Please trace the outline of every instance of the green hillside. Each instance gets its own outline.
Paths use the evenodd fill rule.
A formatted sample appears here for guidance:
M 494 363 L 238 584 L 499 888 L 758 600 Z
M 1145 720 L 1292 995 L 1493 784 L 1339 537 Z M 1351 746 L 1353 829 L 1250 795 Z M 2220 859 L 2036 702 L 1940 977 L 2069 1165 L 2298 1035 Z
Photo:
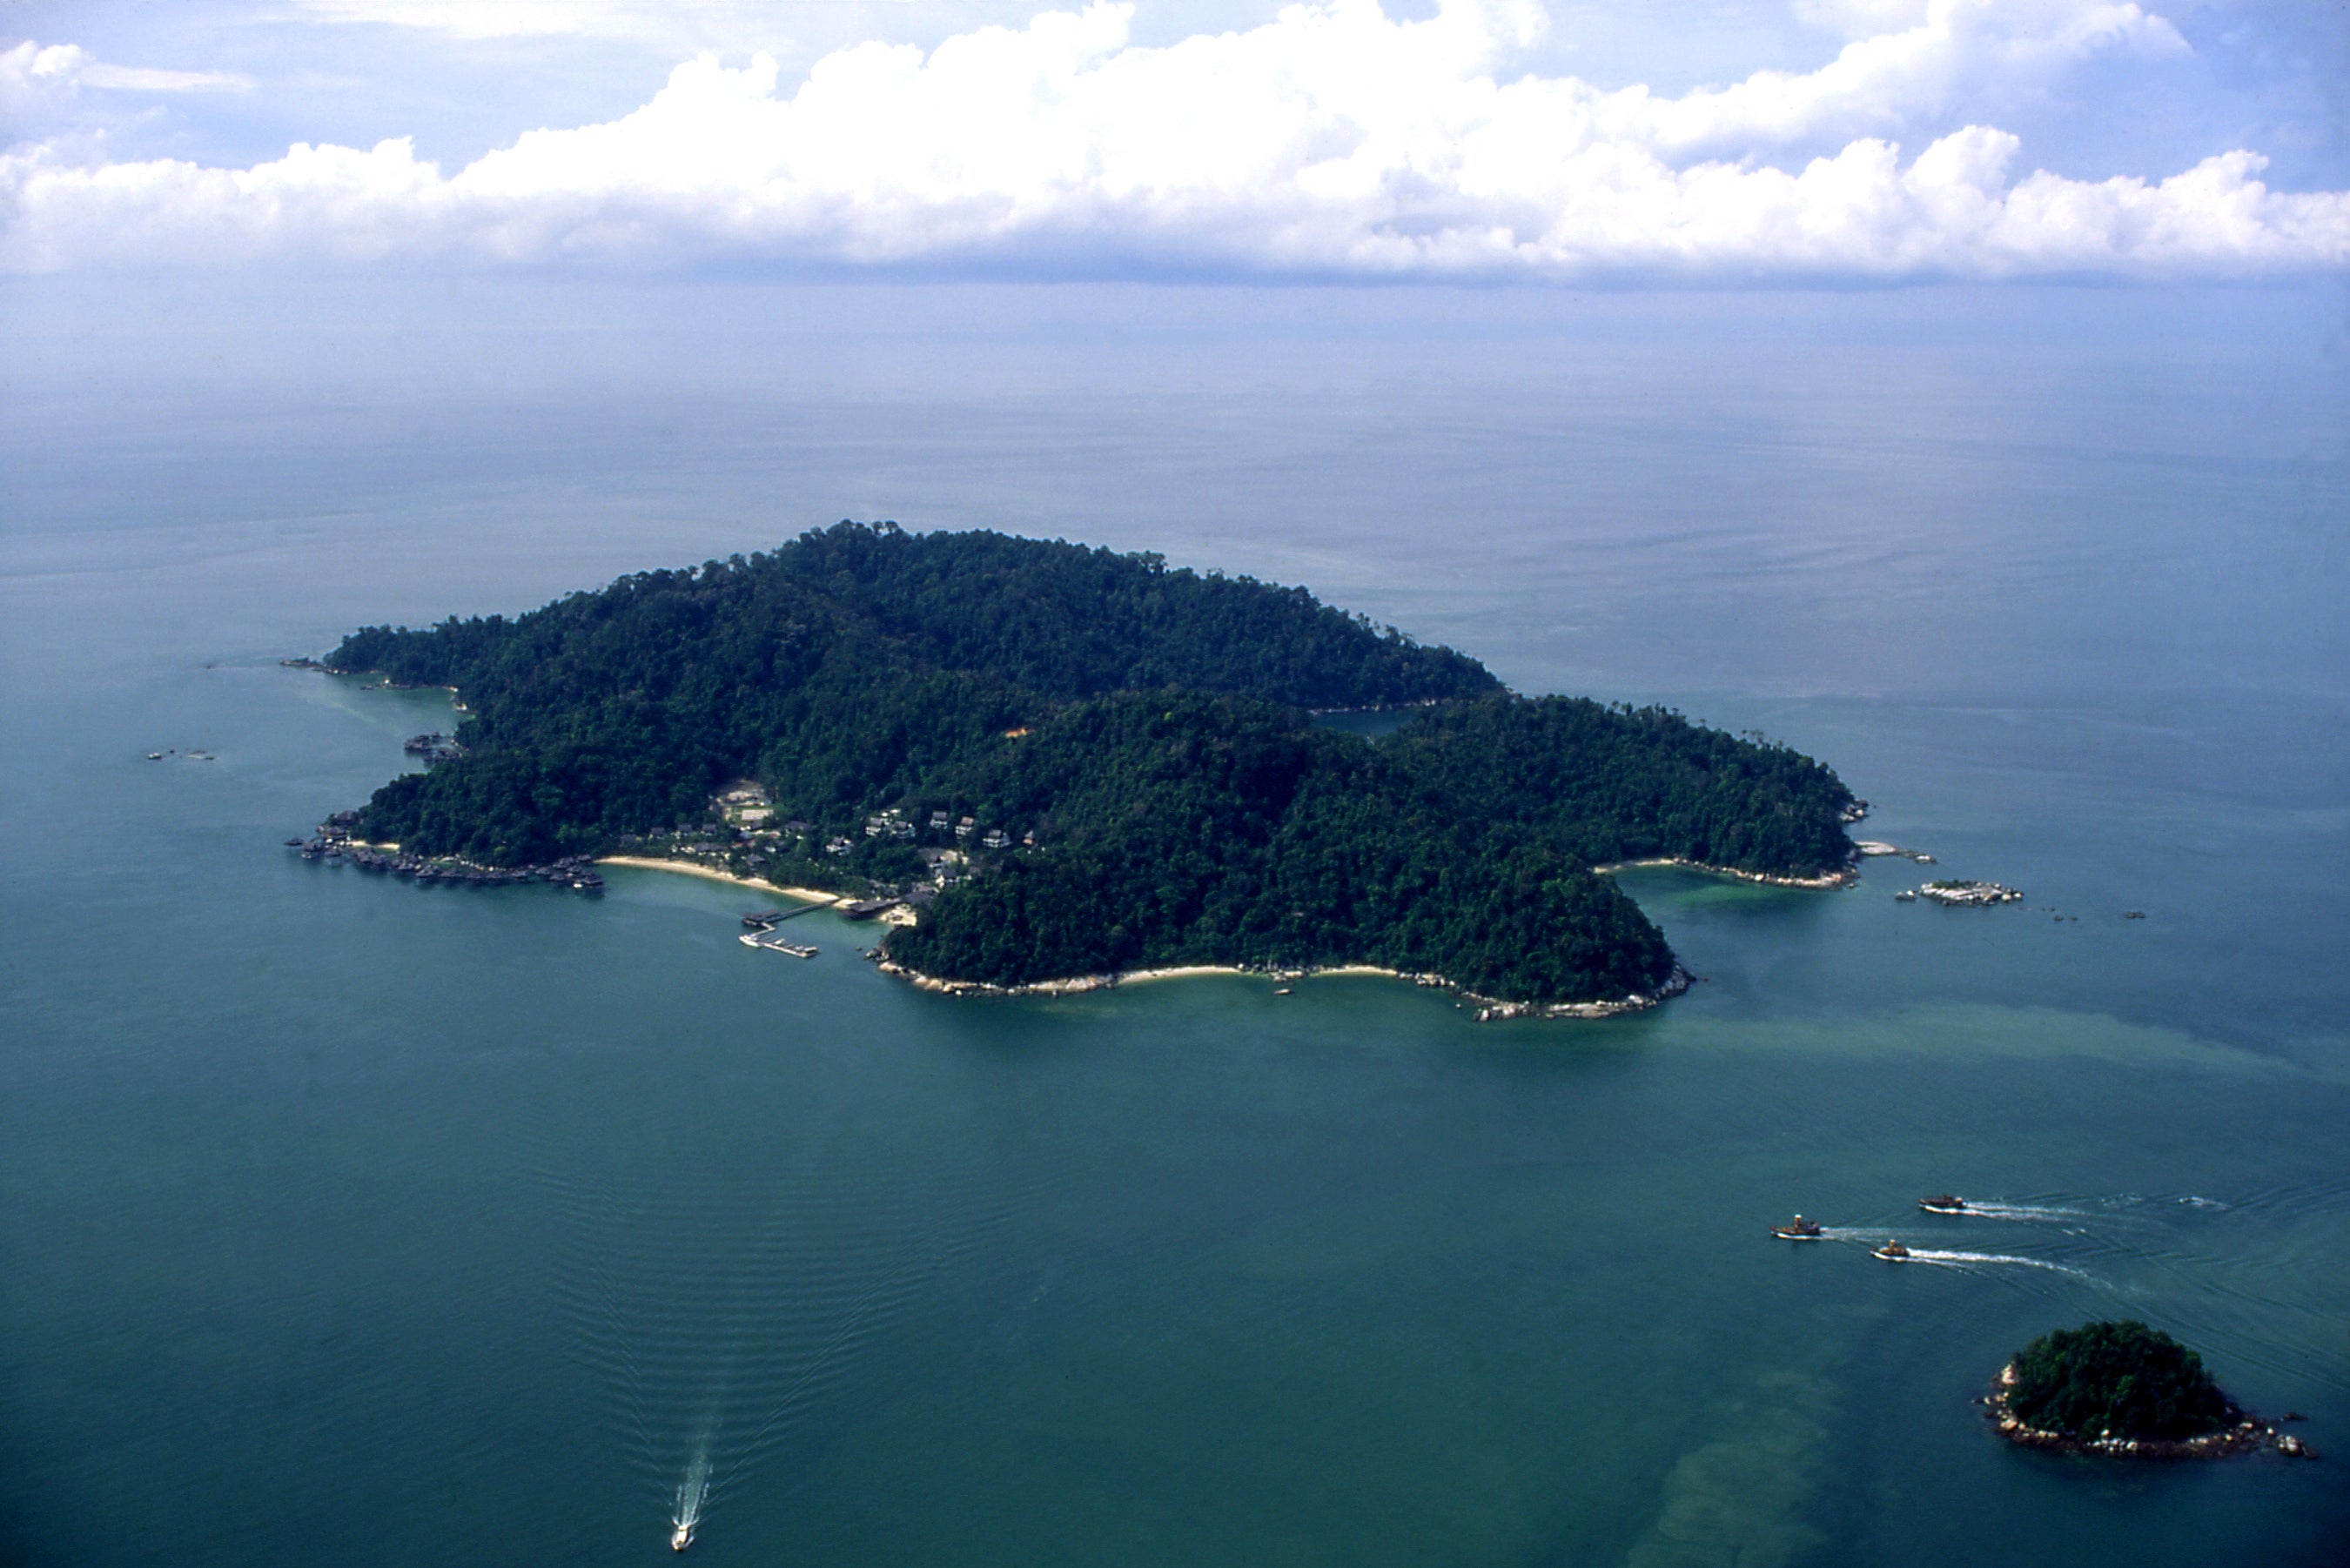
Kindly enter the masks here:
M 938 977 L 1011 984 L 1161 963 L 1377 964 L 1440 973 L 1487 997 L 1535 1002 L 1616 998 L 1661 983 L 1674 964 L 1661 934 L 1591 863 L 1665 855 L 1773 875 L 1816 876 L 1850 855 L 1841 819 L 1852 797 L 1830 770 L 1793 752 L 1708 730 L 1663 711 L 1511 696 L 1477 661 L 1319 603 L 1304 590 L 1169 567 L 1160 558 L 981 533 L 924 535 L 844 523 L 757 556 L 632 576 L 524 614 L 353 633 L 328 662 L 460 691 L 473 714 L 458 732 L 463 755 L 384 785 L 363 811 L 363 831 L 415 850 L 507 866 L 706 834 L 713 793 L 747 778 L 770 794 L 775 823 L 754 846 L 767 873 L 866 891 L 952 868 L 919 924 L 889 938 L 890 956 Z M 1409 706 L 1427 711 L 1376 742 L 1315 724 L 1307 710 Z M 1001 844 L 930 826 L 933 813 L 1000 833 Z

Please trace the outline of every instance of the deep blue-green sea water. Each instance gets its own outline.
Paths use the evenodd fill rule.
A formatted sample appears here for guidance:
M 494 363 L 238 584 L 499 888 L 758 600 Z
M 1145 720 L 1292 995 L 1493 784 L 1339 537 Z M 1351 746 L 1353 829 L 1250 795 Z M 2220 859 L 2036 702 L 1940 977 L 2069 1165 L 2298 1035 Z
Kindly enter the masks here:
M 296 367 L 233 342 L 150 379 L 130 345 L 32 335 L 9 390 L 0 495 L 0 1561 L 44 1564 L 652 1563 L 697 1460 L 709 1487 L 693 1558 L 724 1563 L 1925 1565 L 2350 1563 L 2350 464 L 2336 306 L 2258 295 L 1787 304 L 1795 320 L 1695 299 L 1532 323 L 1502 296 L 1399 334 L 1361 296 L 1300 296 L 1287 327 L 1103 332 L 1120 303 L 1045 307 L 930 360 L 886 334 L 515 338 L 502 347 L 358 337 Z M 1876 807 L 1863 830 L 2027 891 L 2019 906 L 1953 911 L 1891 898 L 1934 872 L 1877 859 L 1851 892 L 1796 893 L 1657 870 L 1625 877 L 1702 982 L 1660 1011 L 1608 1023 L 1476 1024 L 1440 994 L 1370 978 L 1184 980 L 1060 1000 L 941 1000 L 893 984 L 856 957 L 870 929 L 809 915 L 807 963 L 737 944 L 743 891 L 618 869 L 606 894 L 420 888 L 296 858 L 280 843 L 402 769 L 401 737 L 448 723 L 447 702 L 278 667 L 359 624 L 522 607 L 623 571 L 760 547 L 844 514 L 1057 534 L 1294 582 L 1482 657 L 1517 687 L 1666 701 L 1825 758 Z M 2095 1316 L 2137 1316 L 2188 1340 L 2251 1409 L 2298 1413 L 2321 1460 L 2133 1465 L 2010 1450 L 1973 1403 L 2006 1356 L 2035 1334 Z M 1817 1246 L 1767 1236 L 1797 1210 L 1830 1226 Z M 1644 337 L 1638 310 L 1728 324 Z M 1913 1202 L 1945 1189 L 1990 1208 L 1940 1219 Z

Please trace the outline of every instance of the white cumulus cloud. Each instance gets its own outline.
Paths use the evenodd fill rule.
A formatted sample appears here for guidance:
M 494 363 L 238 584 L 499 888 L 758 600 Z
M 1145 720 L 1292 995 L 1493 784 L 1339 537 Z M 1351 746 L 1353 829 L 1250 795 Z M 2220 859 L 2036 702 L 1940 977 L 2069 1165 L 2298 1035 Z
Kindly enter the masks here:
M 2018 139 L 1963 117 L 1985 87 L 2052 78 L 2083 60 L 2184 50 L 2177 31 L 2137 5 L 2095 0 L 1930 0 L 1808 73 L 1772 71 L 1675 97 L 1508 71 L 1545 18 L 1523 0 L 1446 0 L 1433 18 L 1398 22 L 1369 0 L 1295 5 L 1262 26 L 1146 48 L 1130 40 L 1130 6 L 1100 3 L 952 36 L 931 50 L 868 42 L 826 56 L 787 93 L 772 58 L 690 60 L 639 109 L 605 124 L 535 131 L 450 173 L 394 140 L 368 150 L 307 145 L 246 170 L 172 161 L 85 162 L 41 143 L 0 154 L 0 265 L 34 270 L 89 263 L 230 263 L 280 257 L 672 265 L 721 256 L 789 263 L 1361 275 L 1886 279 L 1936 276 L 2236 275 L 2350 264 L 2350 193 L 2272 192 L 2257 153 L 2230 150 L 2166 179 L 2077 180 L 2019 169 Z
M 245 89 L 252 86 L 248 79 L 233 74 L 125 67 L 97 61 L 77 45 L 39 46 L 28 41 L 0 51 L 0 120 L 18 125 L 52 111 L 75 97 L 82 88 L 150 93 L 166 93 L 213 89 Z

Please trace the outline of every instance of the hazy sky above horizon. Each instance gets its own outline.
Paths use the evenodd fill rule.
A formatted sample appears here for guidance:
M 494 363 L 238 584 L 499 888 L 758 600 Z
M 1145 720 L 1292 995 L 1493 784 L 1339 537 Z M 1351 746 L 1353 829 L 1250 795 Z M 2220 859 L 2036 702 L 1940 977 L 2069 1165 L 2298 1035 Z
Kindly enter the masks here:
M 203 0 L 166 7 L 114 0 L 0 0 L 0 267 L 20 274 L 111 267 L 580 268 L 627 275 L 713 266 L 1031 278 L 1444 279 L 1835 286 L 1948 279 L 2234 280 L 2334 275 L 2350 264 L 2350 13 L 2338 4 L 2115 4 L 2108 0 L 1807 0 L 1647 5 L 1494 0 L 1073 4 L 1064 10 L 1004 1 Z
M 651 564 L 761 545 L 843 516 L 1056 535 L 1301 583 L 1438 639 L 1548 650 L 1516 675 L 1565 689 L 1821 691 L 2085 677 L 2339 689 L 2350 397 L 2350 151 L 2343 133 L 2343 6 L 1948 0 L 1613 5 L 1152 5 L 1038 13 L 1008 4 L 367 0 L 0 1 L 0 580 L 62 582 L 97 562 L 220 562 L 221 582 L 184 598 L 204 647 L 255 536 L 330 562 L 320 622 L 507 607 Z M 37 629 L 13 629 L 15 656 L 36 667 Z

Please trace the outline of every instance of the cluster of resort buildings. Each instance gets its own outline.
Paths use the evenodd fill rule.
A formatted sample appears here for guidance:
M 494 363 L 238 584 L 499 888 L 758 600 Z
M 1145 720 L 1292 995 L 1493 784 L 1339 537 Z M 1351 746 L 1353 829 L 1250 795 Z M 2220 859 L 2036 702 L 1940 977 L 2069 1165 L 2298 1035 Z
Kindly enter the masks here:
M 749 875 L 766 876 L 792 861 L 847 857 L 873 843 L 903 845 L 919 857 L 921 874 L 906 890 L 906 901 L 919 903 L 971 875 L 973 855 L 1035 845 L 1034 832 L 1020 833 L 944 809 L 919 811 L 900 805 L 866 815 L 858 837 L 801 819 L 778 819 L 772 794 L 754 780 L 733 783 L 711 799 L 712 822 L 702 827 L 681 826 L 675 832 L 620 840 L 623 850 L 641 845 L 646 850 Z
M 286 846 L 297 851 L 304 859 L 347 863 L 363 870 L 424 882 L 484 886 L 546 883 L 588 892 L 599 891 L 605 884 L 590 856 L 578 855 L 523 867 L 486 867 L 455 857 L 426 857 L 402 852 L 395 846 L 380 846 L 360 842 L 354 837 L 359 816 L 356 811 L 343 811 L 330 816 L 309 840 L 296 837 L 286 840 Z
M 976 836 L 983 846 L 992 851 L 1009 848 L 1014 840 L 1006 829 L 990 826 L 983 832 L 975 817 L 967 815 L 957 818 L 946 810 L 934 810 L 928 815 L 927 830 L 932 836 L 951 835 L 959 843 L 967 843 Z M 862 830 L 868 838 L 886 836 L 897 840 L 913 840 L 920 830 L 902 808 L 891 807 L 867 817 Z M 1023 836 L 1022 843 L 1032 847 L 1035 841 L 1033 832 Z
M 464 749 L 452 736 L 435 732 L 410 737 L 403 744 L 403 750 L 409 754 L 421 757 L 428 768 L 463 756 Z

